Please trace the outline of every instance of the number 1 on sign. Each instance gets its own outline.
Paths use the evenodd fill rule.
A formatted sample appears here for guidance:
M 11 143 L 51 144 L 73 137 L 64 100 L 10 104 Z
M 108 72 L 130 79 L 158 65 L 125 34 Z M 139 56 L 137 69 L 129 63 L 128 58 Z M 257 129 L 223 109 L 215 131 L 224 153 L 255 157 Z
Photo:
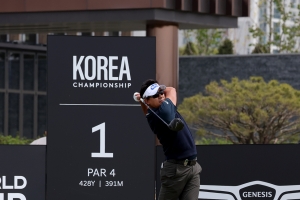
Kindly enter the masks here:
M 102 123 L 92 128 L 92 133 L 97 132 L 95 131 L 100 131 L 100 152 L 94 153 L 91 154 L 91 157 L 102 158 L 100 157 L 107 158 L 113 158 L 113 153 L 106 153 L 105 150 L 105 123 Z

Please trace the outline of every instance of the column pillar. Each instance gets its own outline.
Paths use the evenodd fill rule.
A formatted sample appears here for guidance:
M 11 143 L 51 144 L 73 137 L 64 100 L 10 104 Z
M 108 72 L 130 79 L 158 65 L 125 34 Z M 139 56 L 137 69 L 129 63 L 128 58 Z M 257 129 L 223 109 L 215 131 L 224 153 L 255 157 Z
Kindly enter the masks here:
M 146 36 L 156 36 L 156 77 L 152 77 L 154 78 L 161 84 L 174 87 L 178 92 L 178 70 L 179 72 L 178 63 L 178 26 L 175 24 L 165 24 L 161 25 L 155 24 L 148 24 L 146 30 Z M 155 140 L 156 145 L 160 145 L 159 141 L 156 136 L 156 142 Z
M 178 70 L 179 72 L 178 63 L 178 25 L 174 24 L 165 24 L 161 25 L 155 24 L 148 24 L 146 30 L 148 36 L 155 36 L 156 38 L 156 79 L 159 83 L 164 84 L 167 86 L 172 86 L 178 90 Z

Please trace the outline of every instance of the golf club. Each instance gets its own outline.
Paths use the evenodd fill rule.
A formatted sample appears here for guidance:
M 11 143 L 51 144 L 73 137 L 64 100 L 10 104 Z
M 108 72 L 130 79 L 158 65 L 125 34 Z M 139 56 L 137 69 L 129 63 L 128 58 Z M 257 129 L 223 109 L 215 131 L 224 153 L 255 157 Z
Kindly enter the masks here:
M 184 126 L 184 125 L 181 119 L 179 118 L 175 118 L 168 124 L 160 117 L 146 104 L 142 98 L 141 97 L 140 101 L 143 102 L 145 106 L 147 106 L 148 109 L 160 119 L 163 123 L 167 125 L 169 129 L 173 131 L 177 131 L 181 130 Z

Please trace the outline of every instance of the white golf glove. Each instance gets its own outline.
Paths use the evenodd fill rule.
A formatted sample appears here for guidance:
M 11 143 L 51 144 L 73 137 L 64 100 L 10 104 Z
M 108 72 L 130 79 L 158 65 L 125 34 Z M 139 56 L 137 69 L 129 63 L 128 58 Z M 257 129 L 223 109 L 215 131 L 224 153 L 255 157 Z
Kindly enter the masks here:
M 136 102 L 140 102 L 139 101 L 136 95 L 140 93 L 136 92 L 133 94 L 133 98 Z

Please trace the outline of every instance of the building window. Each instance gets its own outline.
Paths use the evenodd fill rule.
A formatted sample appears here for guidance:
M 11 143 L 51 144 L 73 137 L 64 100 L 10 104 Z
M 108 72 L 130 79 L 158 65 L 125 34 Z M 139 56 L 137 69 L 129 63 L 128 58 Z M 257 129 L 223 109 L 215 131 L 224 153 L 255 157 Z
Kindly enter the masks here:
M 7 42 L 8 41 L 8 37 L 7 34 L 0 34 L 0 42 Z
M 5 93 L 1 92 L 0 93 L 0 135 L 4 135 L 4 101 Z
M 276 33 L 280 33 L 280 23 L 278 22 L 273 22 L 273 32 Z
M 296 8 L 296 0 L 291 0 L 291 6 L 290 4 L 291 8 Z
M 8 131 L 9 135 L 16 136 L 20 134 L 19 131 L 19 94 L 17 93 L 9 93 L 9 108 L 8 112 L 9 116 L 8 120 L 9 122 L 8 126 L 9 130 Z
M 46 91 L 47 74 L 47 61 L 46 56 L 38 56 L 38 90 L 41 91 Z
M 24 43 L 26 44 L 33 45 L 37 44 L 37 34 L 25 34 L 25 39 Z
M 261 23 L 260 25 L 260 29 L 265 33 L 266 33 L 266 23 Z
M 3 88 L 5 88 L 5 54 L 4 52 L 0 52 L 0 89 Z
M 83 32 L 82 31 L 81 36 L 92 36 L 92 32 Z
M 9 57 L 9 61 L 8 65 L 9 69 L 8 68 L 9 72 L 9 89 L 19 89 L 20 77 L 20 54 L 15 53 L 11 53 Z
M 261 40 L 263 41 L 260 41 L 264 44 L 268 43 L 266 41 L 266 36 L 264 36 L 266 35 L 262 36 Z
M 261 6 L 259 9 L 259 17 L 260 19 L 264 19 L 266 16 L 266 6 Z
M 277 19 L 280 19 L 281 18 L 281 14 L 277 8 L 275 6 L 274 10 L 274 14 L 273 17 Z
M 24 55 L 23 64 L 24 62 L 24 70 L 23 81 L 24 81 L 23 85 L 23 89 L 26 90 L 34 90 L 34 59 L 34 55 Z
M 30 94 L 24 94 L 23 101 L 23 137 L 29 138 L 33 138 L 35 136 L 33 135 L 34 131 L 34 95 Z
M 55 33 L 52 35 L 67 35 L 64 33 Z
M 41 136 L 42 136 L 47 129 L 46 124 L 47 112 L 47 99 L 45 95 L 39 95 L 38 98 L 38 135 Z
M 119 31 L 111 31 L 113 32 L 109 32 L 109 36 L 120 36 L 120 35 Z

